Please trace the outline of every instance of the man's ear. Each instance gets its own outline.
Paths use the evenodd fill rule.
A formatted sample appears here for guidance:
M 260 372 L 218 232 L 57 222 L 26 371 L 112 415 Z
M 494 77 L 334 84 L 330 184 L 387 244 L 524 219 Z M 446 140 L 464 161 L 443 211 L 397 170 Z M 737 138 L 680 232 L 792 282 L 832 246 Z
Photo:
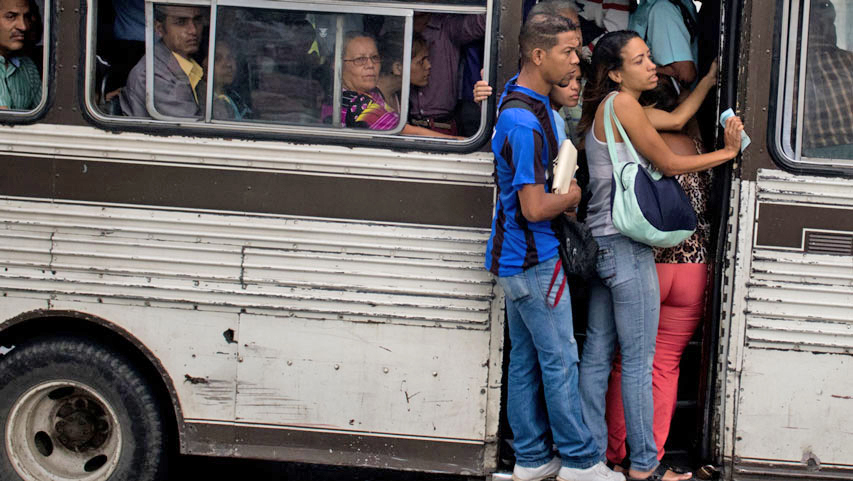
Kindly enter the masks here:
M 531 52 L 530 57 L 532 62 L 537 66 L 542 65 L 546 52 L 544 49 L 538 48 L 534 48 Z
M 608 72 L 608 76 L 614 83 L 621 84 L 622 78 L 621 72 L 614 70 L 612 70 Z
M 154 29 L 155 33 L 161 37 L 161 38 L 165 36 L 164 27 L 163 28 L 163 23 L 159 21 L 155 21 L 154 24 Z
M 398 61 L 394 61 L 392 65 L 392 69 L 391 70 L 394 76 L 401 76 L 403 71 L 402 63 Z

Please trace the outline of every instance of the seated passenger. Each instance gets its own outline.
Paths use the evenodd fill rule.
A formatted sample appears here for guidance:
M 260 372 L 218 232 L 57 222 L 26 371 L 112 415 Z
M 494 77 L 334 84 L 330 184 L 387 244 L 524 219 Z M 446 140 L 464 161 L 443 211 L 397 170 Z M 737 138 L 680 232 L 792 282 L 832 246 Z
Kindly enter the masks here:
M 849 159 L 853 158 L 853 52 L 838 47 L 835 6 L 829 0 L 811 0 L 806 66 L 803 138 L 803 155 L 813 157 Z
M 200 118 L 204 114 L 205 96 L 204 70 L 192 57 L 198 52 L 201 43 L 203 30 L 206 19 L 201 8 L 188 6 L 158 5 L 155 9 L 154 29 L 160 39 L 154 44 L 154 89 L 153 96 L 155 109 L 159 114 L 176 117 Z M 126 86 L 120 94 L 121 108 L 126 115 L 138 117 L 150 117 L 146 104 L 146 54 L 130 72 Z
M 228 41 L 218 40 L 215 47 L 213 78 L 213 118 L 221 120 L 243 120 L 251 111 L 237 91 L 231 87 L 237 72 L 237 63 Z
M 25 55 L 23 50 L 26 44 L 27 34 L 32 26 L 33 20 L 29 0 L 0 0 L 0 74 L 5 81 L 0 82 L 0 109 L 21 110 L 32 110 L 39 104 L 42 94 L 42 80 L 37 67 L 31 59 Z
M 385 35 L 380 42 L 381 56 L 385 60 L 381 65 L 378 83 L 378 87 L 385 98 L 390 109 L 396 112 L 401 111 L 400 98 L 402 87 L 403 61 L 402 57 L 403 51 L 402 32 L 392 32 Z M 410 83 L 413 87 L 425 87 L 429 81 L 431 65 L 429 57 L 429 49 L 426 41 L 421 35 L 414 33 L 411 50 Z
M 381 59 L 374 39 L 362 32 L 350 32 L 344 37 L 342 82 L 343 92 L 341 103 L 341 120 L 348 127 L 357 127 L 375 130 L 390 130 L 396 127 L 400 121 L 399 114 L 391 110 L 386 104 L 386 100 L 377 86 L 378 77 L 381 66 Z M 401 132 L 405 135 L 413 135 L 457 138 L 412 125 L 406 124 Z

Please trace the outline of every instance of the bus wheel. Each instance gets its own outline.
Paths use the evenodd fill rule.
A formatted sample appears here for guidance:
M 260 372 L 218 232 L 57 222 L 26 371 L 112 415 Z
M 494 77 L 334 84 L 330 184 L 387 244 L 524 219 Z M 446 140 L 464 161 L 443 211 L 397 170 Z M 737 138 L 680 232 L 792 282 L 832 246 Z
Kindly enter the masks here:
M 126 358 L 107 348 L 82 339 L 57 337 L 37 340 L 17 347 L 0 360 L 0 430 L 3 436 L 3 446 L 0 450 L 0 480 L 105 481 L 109 479 L 128 479 L 151 481 L 165 477 L 165 462 L 168 452 L 164 425 L 157 399 L 143 377 Z

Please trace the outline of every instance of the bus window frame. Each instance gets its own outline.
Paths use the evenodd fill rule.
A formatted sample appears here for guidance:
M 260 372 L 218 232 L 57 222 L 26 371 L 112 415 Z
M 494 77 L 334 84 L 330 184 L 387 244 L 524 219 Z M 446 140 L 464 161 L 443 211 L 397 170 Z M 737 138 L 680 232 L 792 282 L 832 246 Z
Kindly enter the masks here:
M 152 134 L 181 135 L 204 137 L 283 141 L 296 143 L 378 147 L 406 150 L 431 151 L 438 153 L 469 153 L 477 151 L 487 140 L 492 124 L 488 117 L 490 101 L 482 102 L 480 108 L 480 128 L 474 135 L 463 140 L 395 134 L 390 131 L 372 131 L 367 129 L 302 126 L 297 125 L 231 121 L 211 119 L 209 123 L 195 119 L 181 118 L 165 120 L 109 115 L 102 112 L 94 103 L 94 60 L 97 42 L 97 3 L 108 0 L 88 0 L 85 81 L 83 107 L 89 119 L 99 127 L 114 131 L 133 131 Z M 405 19 L 407 36 L 404 40 L 404 63 L 410 65 L 412 19 L 415 12 L 422 11 L 434 13 L 465 14 L 485 14 L 487 27 L 484 38 L 483 78 L 490 78 L 495 67 L 491 65 L 499 47 L 495 41 L 498 37 L 492 27 L 495 17 L 493 12 L 502 0 L 486 0 L 486 6 L 467 6 L 402 2 L 398 1 L 386 2 L 352 0 L 340 2 L 320 1 L 314 3 L 267 0 L 253 0 L 246 2 L 234 0 L 146 0 L 146 22 L 148 22 L 148 5 L 155 3 L 187 5 L 252 7 L 257 4 L 273 5 L 275 9 L 298 10 L 298 6 L 303 6 L 303 10 L 338 12 L 380 14 L 385 11 Z M 146 26 L 146 44 L 153 31 Z M 409 94 L 409 82 L 404 82 L 405 94 Z M 404 68 L 404 76 L 408 80 L 410 68 Z M 406 125 L 400 122 L 399 131 Z M 403 110 L 407 113 L 408 105 Z
M 34 123 L 42 118 L 47 112 L 47 108 L 49 94 L 50 76 L 52 69 L 52 28 L 54 0 L 45 0 L 41 14 L 43 23 L 42 42 L 43 49 L 42 54 L 41 91 L 41 98 L 39 102 L 33 109 L 27 110 L 14 110 L 8 109 L 0 110 L 0 123 L 5 124 L 29 124 Z
M 824 158 L 803 156 L 802 151 L 805 110 L 805 89 L 797 88 L 796 113 L 792 109 L 795 85 L 804 85 L 807 71 L 810 1 L 804 1 L 801 14 L 799 0 L 782 0 L 781 17 L 776 29 L 778 50 L 774 58 L 773 70 L 778 78 L 772 85 L 768 131 L 768 145 L 771 156 L 782 169 L 797 174 L 805 174 L 843 176 L 853 176 L 853 159 Z M 797 51 L 801 52 L 798 67 L 796 63 Z M 795 125 L 797 127 L 795 136 L 790 135 Z M 797 25 L 802 18 L 802 26 Z

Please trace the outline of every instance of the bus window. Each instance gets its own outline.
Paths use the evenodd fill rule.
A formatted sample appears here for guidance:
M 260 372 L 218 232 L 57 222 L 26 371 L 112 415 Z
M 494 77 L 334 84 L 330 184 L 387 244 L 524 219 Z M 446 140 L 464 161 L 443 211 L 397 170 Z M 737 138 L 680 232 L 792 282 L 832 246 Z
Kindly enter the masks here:
M 207 129 L 234 134 L 277 131 L 355 139 L 360 137 L 415 138 L 431 137 L 440 141 L 463 139 L 477 135 L 485 107 L 474 104 L 467 95 L 488 61 L 486 21 L 487 2 L 480 0 L 448 0 L 445 5 L 431 4 L 416 12 L 405 2 L 368 2 L 337 6 L 294 4 L 287 2 L 196 2 L 184 5 L 153 0 L 112 0 L 97 9 L 96 40 L 90 45 L 96 55 L 90 69 L 88 104 L 97 119 L 156 125 L 159 120 L 191 129 Z M 438 34 L 448 39 L 443 50 L 434 48 Z M 144 54 L 151 49 L 152 59 Z
M 853 167 L 853 76 L 853 38 L 849 24 L 853 0 L 808 0 L 791 2 L 787 5 L 788 33 L 782 40 L 783 51 L 781 56 L 784 68 L 780 70 L 780 83 L 777 113 L 777 149 L 786 161 L 802 169 L 817 168 L 828 165 L 846 168 Z
M 5 81 L 0 83 L 0 109 L 3 121 L 12 120 L 16 117 L 31 117 L 44 107 L 46 95 L 46 84 L 43 73 L 43 67 L 48 64 L 45 60 L 47 52 L 44 46 L 43 38 L 48 30 L 49 15 L 45 15 L 45 2 L 33 0 L 0 0 L 0 25 L 7 34 L 0 38 L 0 71 Z

